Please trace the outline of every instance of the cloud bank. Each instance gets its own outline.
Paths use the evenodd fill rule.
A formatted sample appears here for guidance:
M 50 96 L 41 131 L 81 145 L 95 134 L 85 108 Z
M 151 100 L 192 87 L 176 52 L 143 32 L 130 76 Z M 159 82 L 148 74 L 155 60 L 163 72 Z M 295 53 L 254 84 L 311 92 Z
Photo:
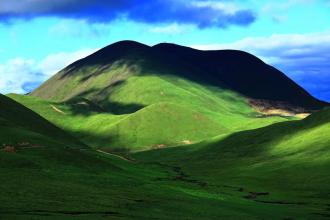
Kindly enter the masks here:
M 273 65 L 281 70 L 305 88 L 312 94 L 317 97 L 324 100 L 330 101 L 330 32 L 322 32 L 324 33 L 304 34 L 291 34 L 273 35 L 269 37 L 264 37 L 246 38 L 233 43 L 225 44 L 192 45 L 192 47 L 205 50 L 226 49 L 237 49 L 249 52 L 257 56 L 266 62 Z
M 44 0 L 22 0 L 18 1 L 8 0 L 0 0 L 0 21 L 5 22 L 9 22 L 15 19 L 31 19 L 37 17 L 55 17 L 81 19 L 91 22 L 98 22 L 102 23 L 111 21 L 122 18 L 150 24 L 161 23 L 193 24 L 201 28 L 210 27 L 219 27 L 223 28 L 232 25 L 238 25 L 245 26 L 254 22 L 256 18 L 254 13 L 250 10 L 246 9 L 242 9 L 230 2 L 223 0 L 217 0 L 207 1 L 203 0 L 195 1 L 173 0 L 164 1 L 162 0 L 110 0 L 106 1 L 102 0 Z
M 85 49 L 70 53 L 64 52 L 50 55 L 38 62 L 32 59 L 18 58 L 8 60 L 5 64 L 0 64 L 0 93 L 6 94 L 9 93 L 17 93 L 22 94 L 27 93 L 31 91 L 37 87 L 46 80 L 64 67 L 75 61 L 84 57 L 96 51 L 96 49 Z

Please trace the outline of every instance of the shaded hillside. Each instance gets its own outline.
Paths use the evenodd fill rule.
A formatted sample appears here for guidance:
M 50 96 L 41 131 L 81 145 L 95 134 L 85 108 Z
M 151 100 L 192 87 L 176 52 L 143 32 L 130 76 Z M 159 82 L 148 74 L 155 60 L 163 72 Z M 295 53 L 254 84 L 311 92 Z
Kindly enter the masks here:
M 0 94 L 0 125 L 1 129 L 0 138 L 0 143 L 3 147 L 7 145 L 11 146 L 19 144 L 27 145 L 53 143 L 60 143 L 65 146 L 70 147 L 78 147 L 83 148 L 85 147 L 82 143 L 78 141 L 37 114 L 31 110 L 7 97 Z
M 173 44 L 162 43 L 151 47 L 132 41 L 122 41 L 106 47 L 89 56 L 70 65 L 40 87 L 30 94 L 33 96 L 60 101 L 76 98 L 77 96 L 88 97 L 99 103 L 105 105 L 111 101 L 112 94 L 132 76 L 151 75 L 163 76 L 168 75 L 186 79 L 200 84 L 228 89 L 241 94 L 249 98 L 284 102 L 288 105 L 305 108 L 310 110 L 321 108 L 327 104 L 317 100 L 310 95 L 303 89 L 278 70 L 264 63 L 260 60 L 252 55 L 245 52 L 232 50 L 208 51 L 201 51 Z
M 243 51 L 233 50 L 201 51 L 186 47 L 179 46 L 174 44 L 164 44 L 155 45 L 153 48 L 157 54 L 160 54 L 161 60 L 169 60 L 168 65 L 180 67 L 182 69 L 175 74 L 179 75 L 185 72 L 184 76 L 206 84 L 228 88 L 249 98 L 283 102 L 291 105 L 310 109 L 319 108 L 327 104 L 317 100 L 310 95 L 303 89 L 281 72 L 273 67 L 265 63 L 256 57 Z

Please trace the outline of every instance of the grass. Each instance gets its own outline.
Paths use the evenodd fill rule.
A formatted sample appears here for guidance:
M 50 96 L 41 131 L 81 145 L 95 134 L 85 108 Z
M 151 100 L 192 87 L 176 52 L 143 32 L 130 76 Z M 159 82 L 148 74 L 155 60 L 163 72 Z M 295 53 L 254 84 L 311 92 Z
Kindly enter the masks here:
M 90 146 L 107 150 L 125 149 L 132 151 L 151 149 L 161 146 L 175 146 L 184 143 L 198 142 L 218 135 L 240 130 L 265 126 L 275 122 L 285 121 L 291 118 L 277 116 L 267 117 L 259 117 L 260 114 L 250 107 L 245 98 L 229 90 L 201 85 L 185 79 L 168 76 L 145 75 L 143 76 L 132 76 L 111 92 L 111 96 L 105 100 L 97 102 L 98 98 L 91 98 L 88 94 L 85 99 L 79 98 L 65 102 L 51 101 L 29 96 L 24 96 L 11 94 L 10 97 L 36 112 Z M 105 106 L 116 103 L 117 109 Z M 55 111 L 52 106 L 61 111 Z M 124 109 L 124 113 L 118 111 Z
M 30 119 L 43 121 L 45 128 L 32 129 L 21 120 L 19 126 L 14 125 L 12 134 L 10 129 L 1 134 L 2 139 L 10 137 L 16 143 L 35 139 L 40 142 L 40 147 L 31 148 L 17 147 L 15 152 L 0 151 L 1 184 L 0 189 L 0 217 L 6 219 L 149 219 L 275 219 L 296 218 L 318 219 L 327 218 L 328 193 L 327 176 L 328 165 L 327 148 L 329 143 L 320 132 L 329 132 L 329 111 L 320 112 L 302 121 L 292 122 L 284 122 L 267 127 L 220 136 L 196 145 L 141 152 L 131 155 L 138 160 L 126 161 L 114 156 L 94 151 L 77 142 L 71 147 L 73 140 L 65 136 L 52 141 L 53 132 L 48 131 L 49 123 L 24 107 L 4 97 L 2 104 L 14 107 L 9 111 L 23 112 L 27 123 Z M 16 135 L 20 129 L 27 127 L 37 133 L 43 131 L 40 135 L 23 131 L 24 136 Z M 310 142 L 299 143 L 300 135 L 311 135 Z M 8 118 L 2 110 L 1 126 L 7 127 L 9 123 L 2 118 Z M 311 155 L 309 145 L 316 145 Z M 284 148 L 290 142 L 295 148 Z M 16 119 L 22 117 L 16 113 Z M 270 194 L 258 195 L 266 192 Z
M 236 188 L 243 192 L 259 192 L 266 192 L 266 196 L 256 196 L 252 193 L 251 199 L 275 204 L 280 203 L 284 206 L 289 203 L 299 204 L 303 207 L 316 208 L 320 209 L 317 213 L 329 216 L 329 185 L 327 184 L 330 180 L 327 174 L 330 168 L 330 155 L 329 151 L 330 141 L 329 135 L 330 129 L 330 110 L 325 110 L 314 114 L 304 120 L 278 123 L 262 128 L 243 131 L 228 135 L 224 135 L 192 146 L 187 146 L 142 152 L 135 154 L 136 159 L 147 161 L 155 161 L 173 166 L 180 166 L 187 175 L 194 176 L 209 184 L 221 184 Z M 313 217 L 305 217 L 308 219 Z
M 0 115 L 0 125 L 1 129 L 0 140 L 2 144 L 18 144 L 15 142 L 18 138 L 22 142 L 26 142 L 26 140 L 33 140 L 36 144 L 40 144 L 46 142 L 50 142 L 54 143 L 58 140 L 60 144 L 70 145 L 71 147 L 84 146 L 81 142 L 69 135 L 40 116 L 31 110 L 16 102 L 7 97 L 0 94 L 0 104 L 1 108 Z

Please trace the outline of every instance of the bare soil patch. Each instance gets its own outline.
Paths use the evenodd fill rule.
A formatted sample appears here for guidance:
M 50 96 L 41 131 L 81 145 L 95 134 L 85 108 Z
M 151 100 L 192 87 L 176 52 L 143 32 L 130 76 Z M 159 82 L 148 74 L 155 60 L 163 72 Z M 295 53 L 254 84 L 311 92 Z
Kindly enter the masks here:
M 50 105 L 53 110 L 57 112 L 63 114 L 67 114 L 55 106 L 54 105 Z
M 263 116 L 280 116 L 289 117 L 296 116 L 294 117 L 304 118 L 310 115 L 310 111 L 300 107 L 294 106 L 288 103 L 280 101 L 274 101 L 259 99 L 249 99 L 249 103 L 251 107 L 252 107 Z

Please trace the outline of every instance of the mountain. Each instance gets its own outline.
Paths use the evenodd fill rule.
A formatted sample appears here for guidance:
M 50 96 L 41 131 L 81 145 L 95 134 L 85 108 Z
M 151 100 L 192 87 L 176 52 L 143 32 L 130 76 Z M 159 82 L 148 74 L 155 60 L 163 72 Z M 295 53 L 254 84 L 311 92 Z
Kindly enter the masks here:
M 219 51 L 201 51 L 190 48 L 172 44 L 159 44 L 151 47 L 132 41 L 123 41 L 108 46 L 85 58 L 77 61 L 62 70 L 30 94 L 29 97 L 12 95 L 10 97 L 30 108 L 90 146 L 107 150 L 132 151 L 195 143 L 218 135 L 251 128 L 261 127 L 276 122 L 293 119 L 301 113 L 307 113 L 322 108 L 328 104 L 314 98 L 282 73 L 250 54 L 240 51 L 227 50 Z
M 79 97 L 87 97 L 92 99 L 97 103 L 105 107 L 111 108 L 109 101 L 111 102 L 113 94 L 129 80 L 133 76 L 171 76 L 181 78 L 201 84 L 231 90 L 251 99 L 257 99 L 269 101 L 279 102 L 296 107 L 306 108 L 308 110 L 319 109 L 327 104 L 317 100 L 310 95 L 303 89 L 275 68 L 266 64 L 256 57 L 243 51 L 228 50 L 210 51 L 202 51 L 173 44 L 161 43 L 152 47 L 131 41 L 121 41 L 106 47 L 89 56 L 74 63 L 65 68 L 39 88 L 31 93 L 32 96 L 59 101 L 63 101 L 73 99 Z M 148 102 L 155 102 L 155 100 L 151 100 Z M 136 103 L 138 108 L 140 103 Z M 131 110 L 135 110 L 132 106 Z

